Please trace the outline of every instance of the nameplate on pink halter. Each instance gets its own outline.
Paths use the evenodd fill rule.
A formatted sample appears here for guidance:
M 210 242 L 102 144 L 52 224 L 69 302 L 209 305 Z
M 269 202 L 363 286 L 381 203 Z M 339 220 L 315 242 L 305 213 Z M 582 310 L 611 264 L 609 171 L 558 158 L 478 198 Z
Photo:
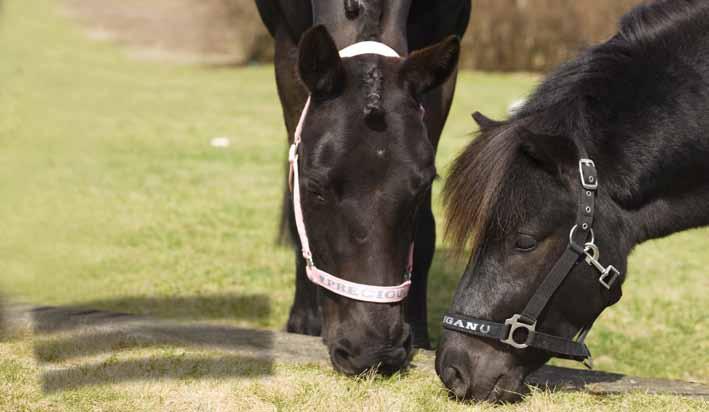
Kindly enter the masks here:
M 310 281 L 334 293 L 351 299 L 376 303 L 395 303 L 404 299 L 407 295 L 411 284 L 411 280 L 407 280 L 400 285 L 391 287 L 366 285 L 352 282 L 336 277 L 313 266 L 306 266 L 306 272 Z

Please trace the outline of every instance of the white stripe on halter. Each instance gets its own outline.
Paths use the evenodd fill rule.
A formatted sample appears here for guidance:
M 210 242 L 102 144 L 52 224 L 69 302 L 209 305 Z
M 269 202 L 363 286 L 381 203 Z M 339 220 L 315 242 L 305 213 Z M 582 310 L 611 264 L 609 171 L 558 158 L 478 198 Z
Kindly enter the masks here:
M 374 41 L 363 41 L 351 45 L 339 51 L 340 58 L 348 58 L 366 54 L 375 54 L 387 57 L 400 57 L 400 55 L 393 49 L 386 44 Z

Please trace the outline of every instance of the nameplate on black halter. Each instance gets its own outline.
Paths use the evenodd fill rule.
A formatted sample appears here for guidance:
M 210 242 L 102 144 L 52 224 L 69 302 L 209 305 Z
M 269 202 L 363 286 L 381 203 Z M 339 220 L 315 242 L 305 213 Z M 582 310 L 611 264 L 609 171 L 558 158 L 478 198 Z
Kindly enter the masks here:
M 444 328 L 445 327 L 475 334 L 487 336 L 491 335 L 496 330 L 490 323 L 464 319 L 456 317 L 445 315 L 443 319 Z

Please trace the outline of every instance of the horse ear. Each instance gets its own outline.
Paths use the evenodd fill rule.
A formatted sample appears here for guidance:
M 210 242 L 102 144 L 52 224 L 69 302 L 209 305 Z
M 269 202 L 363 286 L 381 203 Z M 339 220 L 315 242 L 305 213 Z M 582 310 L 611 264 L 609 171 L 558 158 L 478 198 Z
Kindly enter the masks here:
M 344 71 L 339 53 L 334 41 L 323 24 L 318 25 L 305 32 L 299 44 L 298 66 L 299 76 L 312 95 L 327 96 L 337 93 L 344 83 Z
M 481 113 L 476 111 L 472 115 L 473 119 L 478 125 L 481 130 L 485 130 L 494 128 L 500 126 L 504 124 L 504 122 L 493 120 L 487 117 Z
M 560 174 L 560 170 L 570 165 L 574 165 L 578 160 L 577 148 L 571 140 L 562 136 L 555 136 L 533 133 L 525 129 L 520 147 L 521 151 L 540 165 L 544 169 L 553 174 Z
M 413 53 L 406 59 L 400 73 L 400 78 L 410 89 L 415 96 L 419 96 L 443 84 L 456 69 L 460 52 L 460 39 L 456 36 L 450 36 L 437 44 Z

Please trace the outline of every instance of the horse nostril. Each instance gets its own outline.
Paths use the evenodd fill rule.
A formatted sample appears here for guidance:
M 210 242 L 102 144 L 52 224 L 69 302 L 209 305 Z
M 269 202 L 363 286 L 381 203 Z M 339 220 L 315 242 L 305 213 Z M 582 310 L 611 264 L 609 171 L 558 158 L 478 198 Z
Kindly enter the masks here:
M 335 367 L 342 372 L 348 374 L 353 374 L 358 373 L 353 366 L 353 361 L 352 363 L 353 355 L 347 349 L 341 346 L 338 346 L 332 350 L 331 357 L 332 362 Z
M 457 399 L 466 399 L 470 385 L 469 379 L 457 368 L 454 366 L 448 366 L 442 372 L 441 379 L 445 385 Z
M 348 351 L 342 348 L 337 348 L 339 349 L 335 349 L 333 356 L 339 361 L 345 362 L 349 362 L 351 355 Z
M 378 372 L 386 376 L 390 376 L 397 372 L 402 370 L 407 367 L 409 358 L 409 352 L 404 348 L 400 348 L 391 351 L 381 358 L 381 360 L 378 366 L 379 367 Z

